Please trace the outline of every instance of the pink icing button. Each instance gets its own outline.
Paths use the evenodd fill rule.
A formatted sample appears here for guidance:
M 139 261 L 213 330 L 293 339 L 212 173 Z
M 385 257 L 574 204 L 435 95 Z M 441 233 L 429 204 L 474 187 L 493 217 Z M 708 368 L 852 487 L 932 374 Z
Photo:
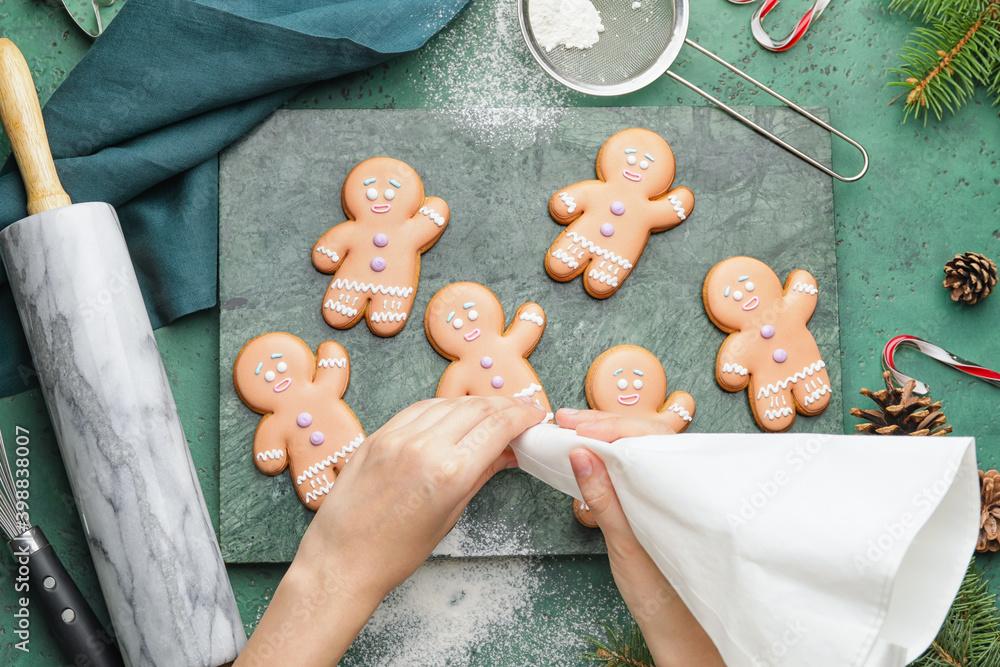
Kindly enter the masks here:
M 785 362 L 787 359 L 787 352 L 783 349 L 779 348 L 774 351 L 773 356 L 774 361 L 781 363 Z
M 307 412 L 303 412 L 298 415 L 296 420 L 297 426 L 304 428 L 310 426 L 313 420 L 311 414 Z
M 373 271 L 379 272 L 383 271 L 386 267 L 386 260 L 381 257 L 375 257 L 370 261 L 370 266 Z
M 492 358 L 488 356 L 484 356 L 481 360 L 481 366 L 486 369 L 493 367 L 493 362 Z M 501 382 L 502 384 L 502 379 Z
M 771 325 L 765 325 L 761 327 L 760 333 L 763 338 L 768 339 L 772 338 L 775 334 L 775 328 Z
M 380 247 L 385 247 L 388 243 L 388 238 L 386 234 L 382 233 L 377 233 L 373 238 L 373 242 L 375 246 Z
M 502 387 L 504 383 L 503 377 L 499 376 L 494 376 L 491 381 L 491 385 L 495 388 L 498 389 Z
M 605 223 L 601 225 L 600 230 L 601 234 L 606 237 L 609 237 L 613 235 L 615 231 L 614 225 L 610 223 Z
M 319 431 L 314 431 L 310 436 L 310 443 L 316 446 L 322 445 L 325 440 L 325 437 L 323 433 Z
M 614 215 L 619 216 L 623 215 L 625 211 L 625 205 L 620 201 L 614 201 L 610 206 L 610 210 Z M 607 236 L 611 236 L 608 233 Z M 602 229 L 603 232 L 603 226 Z

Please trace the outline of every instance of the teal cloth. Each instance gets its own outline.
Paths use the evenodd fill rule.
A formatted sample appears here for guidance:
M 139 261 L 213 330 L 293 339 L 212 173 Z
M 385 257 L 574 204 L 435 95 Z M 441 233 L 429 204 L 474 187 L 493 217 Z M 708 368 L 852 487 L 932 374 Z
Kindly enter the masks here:
M 74 202 L 102 201 L 112 204 L 118 212 L 154 329 L 189 313 L 215 305 L 217 297 L 218 154 L 308 84 L 364 69 L 397 55 L 417 49 L 459 12 L 470 0 L 129 0 L 112 24 L 49 100 L 43 112 L 60 180 Z M 0 281 L 0 396 L 20 392 L 36 384 L 27 345 L 4 272 Z M 11 158 L 0 173 L 0 229 L 26 216 L 24 187 Z

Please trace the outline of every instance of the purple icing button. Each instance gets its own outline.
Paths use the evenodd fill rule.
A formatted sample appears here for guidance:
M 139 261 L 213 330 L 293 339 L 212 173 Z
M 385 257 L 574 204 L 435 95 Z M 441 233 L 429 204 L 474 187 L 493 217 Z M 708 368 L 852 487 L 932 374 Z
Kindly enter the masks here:
M 760 333 L 763 338 L 768 339 L 772 338 L 775 334 L 775 328 L 771 325 L 765 325 L 761 327 Z
M 783 349 L 779 348 L 774 351 L 773 356 L 774 361 L 781 363 L 785 362 L 787 359 L 787 352 Z
M 313 420 L 311 414 L 307 412 L 304 412 L 299 414 L 296 420 L 297 426 L 304 428 L 310 426 Z
M 385 247 L 388 243 L 388 238 L 386 234 L 382 233 L 377 233 L 373 238 L 373 242 L 375 246 L 380 247 Z
M 380 257 L 376 257 L 371 260 L 370 266 L 373 271 L 379 272 L 383 271 L 386 267 L 386 262 L 384 258 Z
M 615 231 L 614 225 L 610 223 L 605 223 L 601 225 L 600 230 L 601 234 L 606 237 L 609 237 L 613 235 Z
M 620 201 L 614 201 L 610 206 L 610 210 L 614 215 L 619 216 L 623 215 L 625 211 L 625 205 Z M 605 235 L 610 236 L 610 233 Z M 603 226 L 602 229 L 603 232 Z
M 481 360 L 481 366 L 486 369 L 493 367 L 493 362 L 492 358 L 488 356 L 484 356 Z M 502 384 L 502 379 L 501 382 Z
M 319 431 L 314 431 L 310 436 L 310 443 L 316 446 L 321 445 L 325 441 L 325 437 L 323 433 Z
M 498 389 L 502 387 L 504 383 L 503 377 L 499 376 L 494 376 L 491 381 L 491 385 L 495 388 Z

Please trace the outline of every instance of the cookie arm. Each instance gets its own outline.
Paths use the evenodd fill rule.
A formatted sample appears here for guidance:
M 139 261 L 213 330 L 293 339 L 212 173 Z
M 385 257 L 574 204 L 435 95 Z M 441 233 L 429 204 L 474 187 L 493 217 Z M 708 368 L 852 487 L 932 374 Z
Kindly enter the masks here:
M 504 333 L 504 338 L 514 342 L 516 349 L 523 350 L 523 356 L 527 357 L 537 345 L 544 331 L 547 322 L 544 311 L 541 306 L 532 302 L 524 304 L 518 308 L 510 325 Z
M 682 223 L 692 213 L 695 202 L 694 196 L 691 190 L 685 187 L 679 187 L 669 191 L 665 196 L 655 202 L 657 209 L 656 221 L 652 231 L 659 232 L 668 230 Z
M 549 207 L 551 216 L 558 222 L 565 225 L 578 218 L 587 209 L 587 193 L 589 188 L 599 185 L 603 185 L 603 181 L 583 181 L 568 186 L 558 191 L 550 198 Z
M 350 371 L 350 361 L 346 351 L 340 344 L 333 341 L 324 341 L 318 348 L 316 358 L 316 371 L 313 383 L 321 386 L 339 398 L 343 396 L 349 383 Z
M 450 219 L 450 208 L 444 200 L 437 197 L 428 197 L 423 202 L 421 206 L 411 219 L 407 226 L 412 225 L 418 230 L 415 235 L 419 242 L 421 253 L 435 244 L 447 226 Z
M 818 291 L 818 283 L 811 273 L 805 270 L 795 270 L 790 273 L 785 282 L 785 293 L 784 302 L 787 307 L 800 313 L 801 320 L 804 324 L 810 320 L 816 308 Z
M 280 424 L 273 414 L 268 414 L 261 418 L 254 435 L 253 446 L 253 458 L 255 466 L 263 473 L 273 476 L 285 470 L 288 464 L 288 454 Z
M 749 384 L 749 370 L 741 364 L 736 352 L 742 345 L 739 333 L 728 336 L 721 346 L 716 360 L 716 379 L 720 386 L 728 391 L 735 392 L 743 389 Z
M 696 409 L 695 399 L 686 391 L 674 391 L 668 396 L 658 412 L 663 420 L 670 426 L 675 433 L 682 433 L 691 425 Z
M 311 258 L 313 266 L 321 272 L 329 274 L 335 272 L 347 254 L 347 230 L 344 222 L 331 228 L 321 236 L 312 249 Z

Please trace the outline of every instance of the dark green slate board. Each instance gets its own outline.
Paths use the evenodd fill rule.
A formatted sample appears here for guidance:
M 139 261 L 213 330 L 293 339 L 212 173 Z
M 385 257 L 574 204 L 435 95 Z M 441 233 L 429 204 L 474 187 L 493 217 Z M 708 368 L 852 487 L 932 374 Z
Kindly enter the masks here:
M 832 181 L 711 107 L 505 110 L 505 114 L 525 116 L 500 133 L 477 122 L 475 111 L 377 110 L 280 111 L 222 156 L 220 178 L 220 427 L 221 542 L 227 562 L 278 562 L 290 560 L 312 514 L 297 501 L 287 472 L 272 478 L 259 473 L 252 464 L 251 442 L 259 417 L 244 406 L 233 389 L 230 369 L 241 346 L 256 335 L 280 329 L 302 337 L 313 349 L 327 338 L 341 342 L 351 355 L 352 379 L 345 398 L 370 434 L 394 413 L 418 399 L 431 397 L 447 363 L 427 342 L 422 325 L 423 309 L 436 290 L 459 279 L 481 282 L 497 293 L 509 317 L 520 304 L 531 299 L 545 307 L 548 329 L 530 358 L 554 406 L 586 407 L 582 382 L 591 361 L 606 348 L 623 343 L 642 345 L 661 357 L 671 389 L 687 389 L 698 401 L 691 432 L 756 432 L 745 392 L 730 395 L 715 384 L 714 359 L 724 335 L 706 318 L 701 301 L 701 283 L 713 264 L 735 254 L 748 254 L 769 263 L 782 279 L 794 268 L 809 269 L 817 278 L 822 292 L 811 324 L 836 389 L 841 384 Z M 374 155 L 394 156 L 411 164 L 423 178 L 427 194 L 443 197 L 451 207 L 451 222 L 439 242 L 424 256 L 414 310 L 404 331 L 391 339 L 376 338 L 363 323 L 345 332 L 326 326 L 319 308 L 330 277 L 311 268 L 310 248 L 326 229 L 346 219 L 339 203 L 342 181 L 355 164 Z M 675 185 L 689 186 L 696 195 L 696 211 L 678 228 L 653 236 L 635 271 L 615 296 L 600 302 L 586 295 L 580 280 L 558 284 L 545 274 L 542 255 L 561 229 L 546 211 L 548 198 L 564 185 L 594 177 L 595 157 L 606 137 L 632 125 L 659 131 L 673 147 L 678 164 Z M 573 519 L 568 498 L 518 471 L 504 471 L 479 494 L 437 554 L 459 556 L 598 553 L 605 548 L 597 531 L 584 529 Z M 828 162 L 831 144 L 826 133 L 786 109 L 750 108 L 750 116 Z M 823 416 L 797 419 L 793 430 L 841 433 L 841 397 L 839 390 Z

